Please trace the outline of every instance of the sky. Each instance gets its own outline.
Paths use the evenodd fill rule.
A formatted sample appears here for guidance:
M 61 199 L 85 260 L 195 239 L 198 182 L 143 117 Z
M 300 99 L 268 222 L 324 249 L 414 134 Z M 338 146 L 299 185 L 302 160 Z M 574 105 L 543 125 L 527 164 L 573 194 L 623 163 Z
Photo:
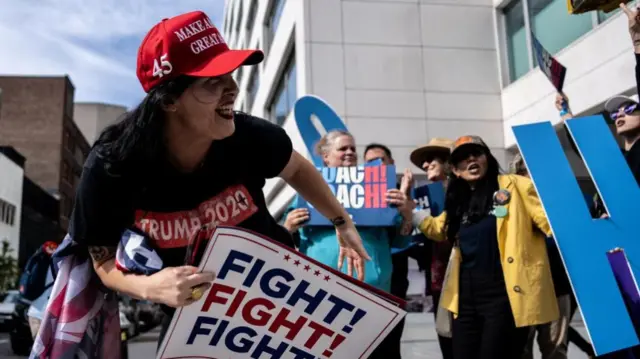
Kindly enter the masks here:
M 75 88 L 75 102 L 98 102 L 121 105 L 131 108 L 139 103 L 145 94 L 136 76 L 136 60 L 138 48 L 144 36 L 157 22 L 186 12 L 198 10 L 204 11 L 212 20 L 216 26 L 221 27 L 225 0 L 0 0 L 0 75 L 68 75 Z

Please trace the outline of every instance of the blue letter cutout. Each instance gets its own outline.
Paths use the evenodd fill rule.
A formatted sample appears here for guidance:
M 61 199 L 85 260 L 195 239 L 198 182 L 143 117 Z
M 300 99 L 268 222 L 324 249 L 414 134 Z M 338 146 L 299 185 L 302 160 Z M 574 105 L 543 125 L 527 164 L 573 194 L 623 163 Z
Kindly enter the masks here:
M 313 115 L 316 116 L 326 131 L 338 130 L 347 131 L 345 124 L 335 112 L 327 103 L 317 96 L 308 95 L 300 98 L 296 101 L 294 108 L 294 116 L 301 136 L 316 167 L 324 167 L 322 159 L 314 153 L 314 145 L 320 140 L 321 136 L 311 120 Z
M 602 116 L 591 116 L 567 121 L 567 126 L 610 215 L 610 219 L 592 219 L 580 188 L 553 127 L 549 122 L 518 126 L 514 126 L 513 130 L 520 150 L 531 175 L 550 223 L 596 353 L 601 355 L 631 347 L 640 344 L 607 256 L 608 251 L 617 247 L 624 249 L 636 278 L 640 273 L 633 264 L 640 261 L 640 242 L 638 238 L 637 224 L 640 211 L 640 190 L 619 148 Z

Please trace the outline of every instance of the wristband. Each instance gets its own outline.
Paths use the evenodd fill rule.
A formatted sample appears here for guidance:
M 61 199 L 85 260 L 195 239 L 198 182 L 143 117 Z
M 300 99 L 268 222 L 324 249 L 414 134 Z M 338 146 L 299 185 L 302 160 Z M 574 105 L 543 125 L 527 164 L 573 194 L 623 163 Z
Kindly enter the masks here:
M 561 117 L 566 115 L 570 113 L 567 110 L 563 108 L 560 112 L 559 114 Z
M 332 224 L 336 227 L 338 227 L 346 223 L 345 219 L 341 216 L 331 219 Z

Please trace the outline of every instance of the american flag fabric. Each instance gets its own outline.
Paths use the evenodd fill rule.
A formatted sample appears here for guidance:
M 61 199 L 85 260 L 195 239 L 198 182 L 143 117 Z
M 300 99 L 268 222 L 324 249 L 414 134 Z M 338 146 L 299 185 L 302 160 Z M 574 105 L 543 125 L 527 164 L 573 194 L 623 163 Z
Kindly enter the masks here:
M 68 234 L 52 256 L 55 273 L 55 281 L 39 331 L 31 351 L 30 359 L 74 359 L 79 358 L 120 359 L 121 333 L 119 314 L 118 298 L 115 292 L 105 287 L 95 272 L 86 247 L 75 242 Z M 145 237 L 128 230 L 123 235 L 117 249 L 116 260 L 117 267 L 121 270 L 130 273 L 149 275 L 156 272 L 162 268 L 162 262 Z

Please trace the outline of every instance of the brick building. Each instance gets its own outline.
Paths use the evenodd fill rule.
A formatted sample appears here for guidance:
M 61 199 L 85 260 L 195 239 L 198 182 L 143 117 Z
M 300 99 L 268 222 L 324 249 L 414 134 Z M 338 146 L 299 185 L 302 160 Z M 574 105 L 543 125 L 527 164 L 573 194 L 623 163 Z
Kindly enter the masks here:
M 89 151 L 89 145 L 73 120 L 74 102 L 74 87 L 68 76 L 46 77 L 0 76 L 0 87 L 2 91 L 2 106 L 0 110 L 0 145 L 12 146 L 27 158 L 24 174 L 39 186 L 59 199 L 60 226 L 63 232 L 67 231 L 69 218 L 75 196 L 75 190 L 79 180 L 84 162 Z

